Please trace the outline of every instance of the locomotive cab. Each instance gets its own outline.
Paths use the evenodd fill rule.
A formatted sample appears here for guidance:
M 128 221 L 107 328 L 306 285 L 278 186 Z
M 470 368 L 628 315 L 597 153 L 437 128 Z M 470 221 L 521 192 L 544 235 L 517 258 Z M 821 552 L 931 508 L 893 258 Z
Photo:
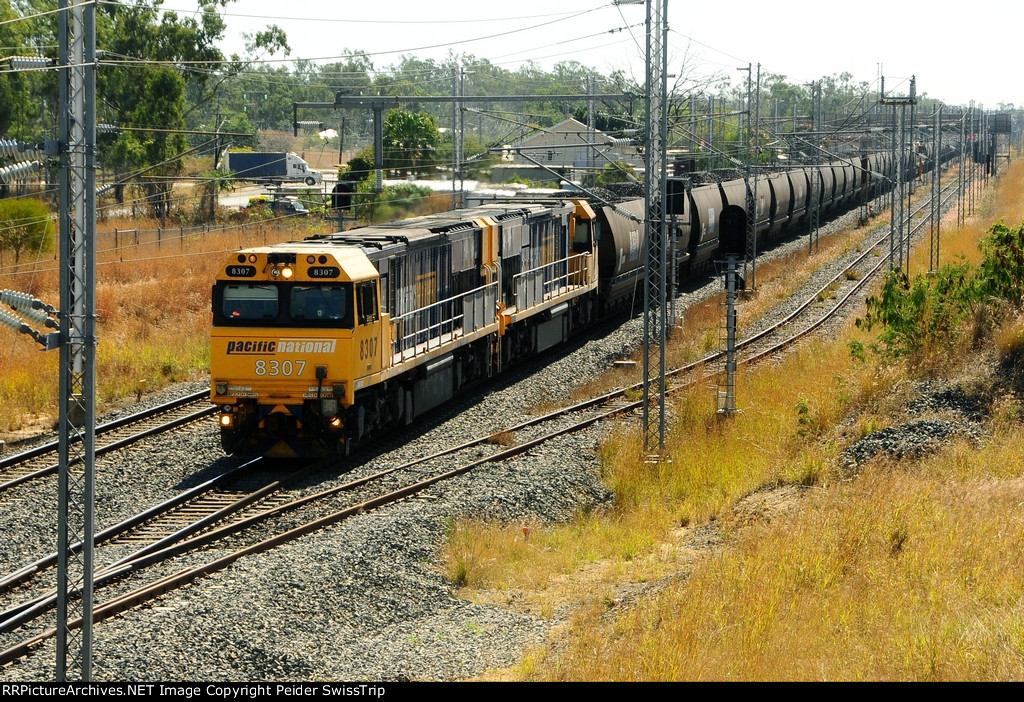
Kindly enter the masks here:
M 356 391 L 363 377 L 381 371 L 383 350 L 388 346 L 386 317 L 379 309 L 378 271 L 358 256 L 342 257 L 320 252 L 307 253 L 300 244 L 294 252 L 256 248 L 236 254 L 223 269 L 213 290 L 213 325 L 211 343 L 212 401 L 218 405 L 222 442 L 228 452 L 254 452 L 275 456 L 306 455 L 312 445 L 316 453 L 342 449 L 358 431 L 358 413 L 353 411 Z

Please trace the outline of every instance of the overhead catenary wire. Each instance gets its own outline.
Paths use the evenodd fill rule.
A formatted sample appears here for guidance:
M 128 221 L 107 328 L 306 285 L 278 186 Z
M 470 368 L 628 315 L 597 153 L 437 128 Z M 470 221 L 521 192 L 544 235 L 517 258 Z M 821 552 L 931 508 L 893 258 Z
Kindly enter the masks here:
M 595 11 L 603 8 L 603 5 L 590 9 L 560 17 L 556 19 L 525 27 L 459 40 L 413 47 L 409 47 L 392 50 L 302 58 L 306 61 L 333 61 L 358 56 L 366 56 L 370 57 L 396 54 L 400 55 L 414 52 L 460 45 L 490 40 L 540 28 L 552 24 L 578 18 Z M 131 63 L 141 65 L 176 65 L 185 64 L 191 66 L 231 64 L 240 62 L 228 60 L 207 60 L 167 61 L 132 59 Z M 259 59 L 258 63 L 290 63 L 296 60 L 291 58 Z M 127 63 L 130 61 L 113 61 L 105 58 L 105 62 L 116 63 Z

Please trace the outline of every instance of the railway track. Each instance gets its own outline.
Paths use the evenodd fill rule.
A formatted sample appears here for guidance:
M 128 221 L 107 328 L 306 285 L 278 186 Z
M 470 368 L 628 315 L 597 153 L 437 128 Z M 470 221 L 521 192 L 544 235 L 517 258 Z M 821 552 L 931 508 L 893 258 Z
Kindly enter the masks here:
M 212 415 L 216 408 L 209 404 L 209 391 L 201 391 L 130 415 L 99 426 L 96 430 L 96 456 L 123 448 L 149 437 L 186 425 Z M 27 482 L 54 474 L 58 471 L 58 441 L 54 440 L 22 452 L 0 458 L 0 500 L 5 491 Z
M 245 523 L 248 517 L 294 499 L 286 492 L 288 486 L 324 467 L 322 462 L 304 466 L 277 478 L 273 472 L 263 479 L 265 459 L 254 459 L 95 534 L 94 558 L 100 565 L 94 575 L 97 589 L 115 581 L 152 554 L 163 552 L 216 526 L 222 534 L 234 523 Z M 11 632 L 52 608 L 57 594 L 43 583 L 43 577 L 57 565 L 57 553 L 52 553 L 0 579 L 0 596 L 6 600 L 20 598 L 16 604 L 8 604 L 0 613 L 0 632 Z M 81 549 L 81 542 L 71 545 L 75 553 Z
M 147 546 L 112 564 L 96 579 L 123 585 L 93 611 L 97 622 L 227 566 L 245 556 L 262 552 L 356 515 L 410 497 L 486 463 L 504 460 L 524 453 L 560 435 L 579 430 L 608 417 L 640 409 L 642 402 L 628 399 L 641 388 L 636 384 L 471 440 L 461 444 L 294 500 L 261 503 L 251 499 L 252 511 L 243 514 L 241 508 L 233 509 L 238 517 L 214 527 L 211 521 L 170 542 L 157 531 L 134 530 L 135 537 L 129 537 L 127 528 L 121 532 L 119 544 L 130 538 L 148 542 Z M 743 361 L 749 363 L 771 356 L 811 333 L 848 302 L 886 262 L 886 255 L 877 256 L 878 262 L 853 280 L 846 274 L 871 258 L 875 247 L 887 244 L 886 235 L 782 320 L 740 342 L 749 355 Z M 224 556 L 153 578 L 143 585 L 125 586 L 128 576 L 214 543 L 221 545 L 228 539 L 247 542 Z M 673 382 L 671 393 L 696 382 L 695 371 L 722 358 L 719 352 L 668 373 Z M 0 665 L 23 656 L 56 633 L 52 629 L 43 631 L 0 654 Z M 800 329 L 792 332 L 795 321 L 813 311 L 825 290 L 835 292 L 836 302 Z M 290 513 L 290 527 L 268 538 L 261 538 L 254 526 Z M 835 285 L 849 281 L 849 289 L 836 292 Z M 200 519 L 217 514 L 216 509 Z M 0 580 L 0 590 L 8 582 Z M 511 440 L 514 446 L 501 446 Z

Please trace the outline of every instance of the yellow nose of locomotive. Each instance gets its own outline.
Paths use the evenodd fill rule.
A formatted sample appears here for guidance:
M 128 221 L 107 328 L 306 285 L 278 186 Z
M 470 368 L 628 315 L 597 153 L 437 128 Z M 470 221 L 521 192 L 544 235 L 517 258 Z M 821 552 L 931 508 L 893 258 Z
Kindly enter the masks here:
M 214 324 L 211 336 L 212 401 L 220 405 L 219 422 L 225 450 L 295 455 L 324 452 L 329 444 L 343 443 L 347 436 L 346 412 L 353 406 L 357 375 L 381 371 L 380 356 L 367 360 L 366 350 L 381 338 L 379 312 L 359 315 L 356 294 L 362 285 L 377 289 L 376 270 L 356 254 L 340 258 L 336 255 L 291 251 L 284 245 L 240 252 L 222 270 L 213 293 Z M 376 294 L 366 297 L 369 303 L 376 304 Z

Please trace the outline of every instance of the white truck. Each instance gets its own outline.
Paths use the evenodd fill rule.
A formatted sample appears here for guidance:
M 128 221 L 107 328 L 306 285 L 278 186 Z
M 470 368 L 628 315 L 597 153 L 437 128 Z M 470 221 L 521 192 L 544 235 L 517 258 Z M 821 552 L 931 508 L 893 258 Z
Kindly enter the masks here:
M 323 183 L 321 172 L 309 167 L 307 163 L 294 153 L 276 152 L 251 152 L 237 151 L 227 153 L 227 169 L 234 172 L 235 179 L 267 184 L 300 183 L 311 186 Z

